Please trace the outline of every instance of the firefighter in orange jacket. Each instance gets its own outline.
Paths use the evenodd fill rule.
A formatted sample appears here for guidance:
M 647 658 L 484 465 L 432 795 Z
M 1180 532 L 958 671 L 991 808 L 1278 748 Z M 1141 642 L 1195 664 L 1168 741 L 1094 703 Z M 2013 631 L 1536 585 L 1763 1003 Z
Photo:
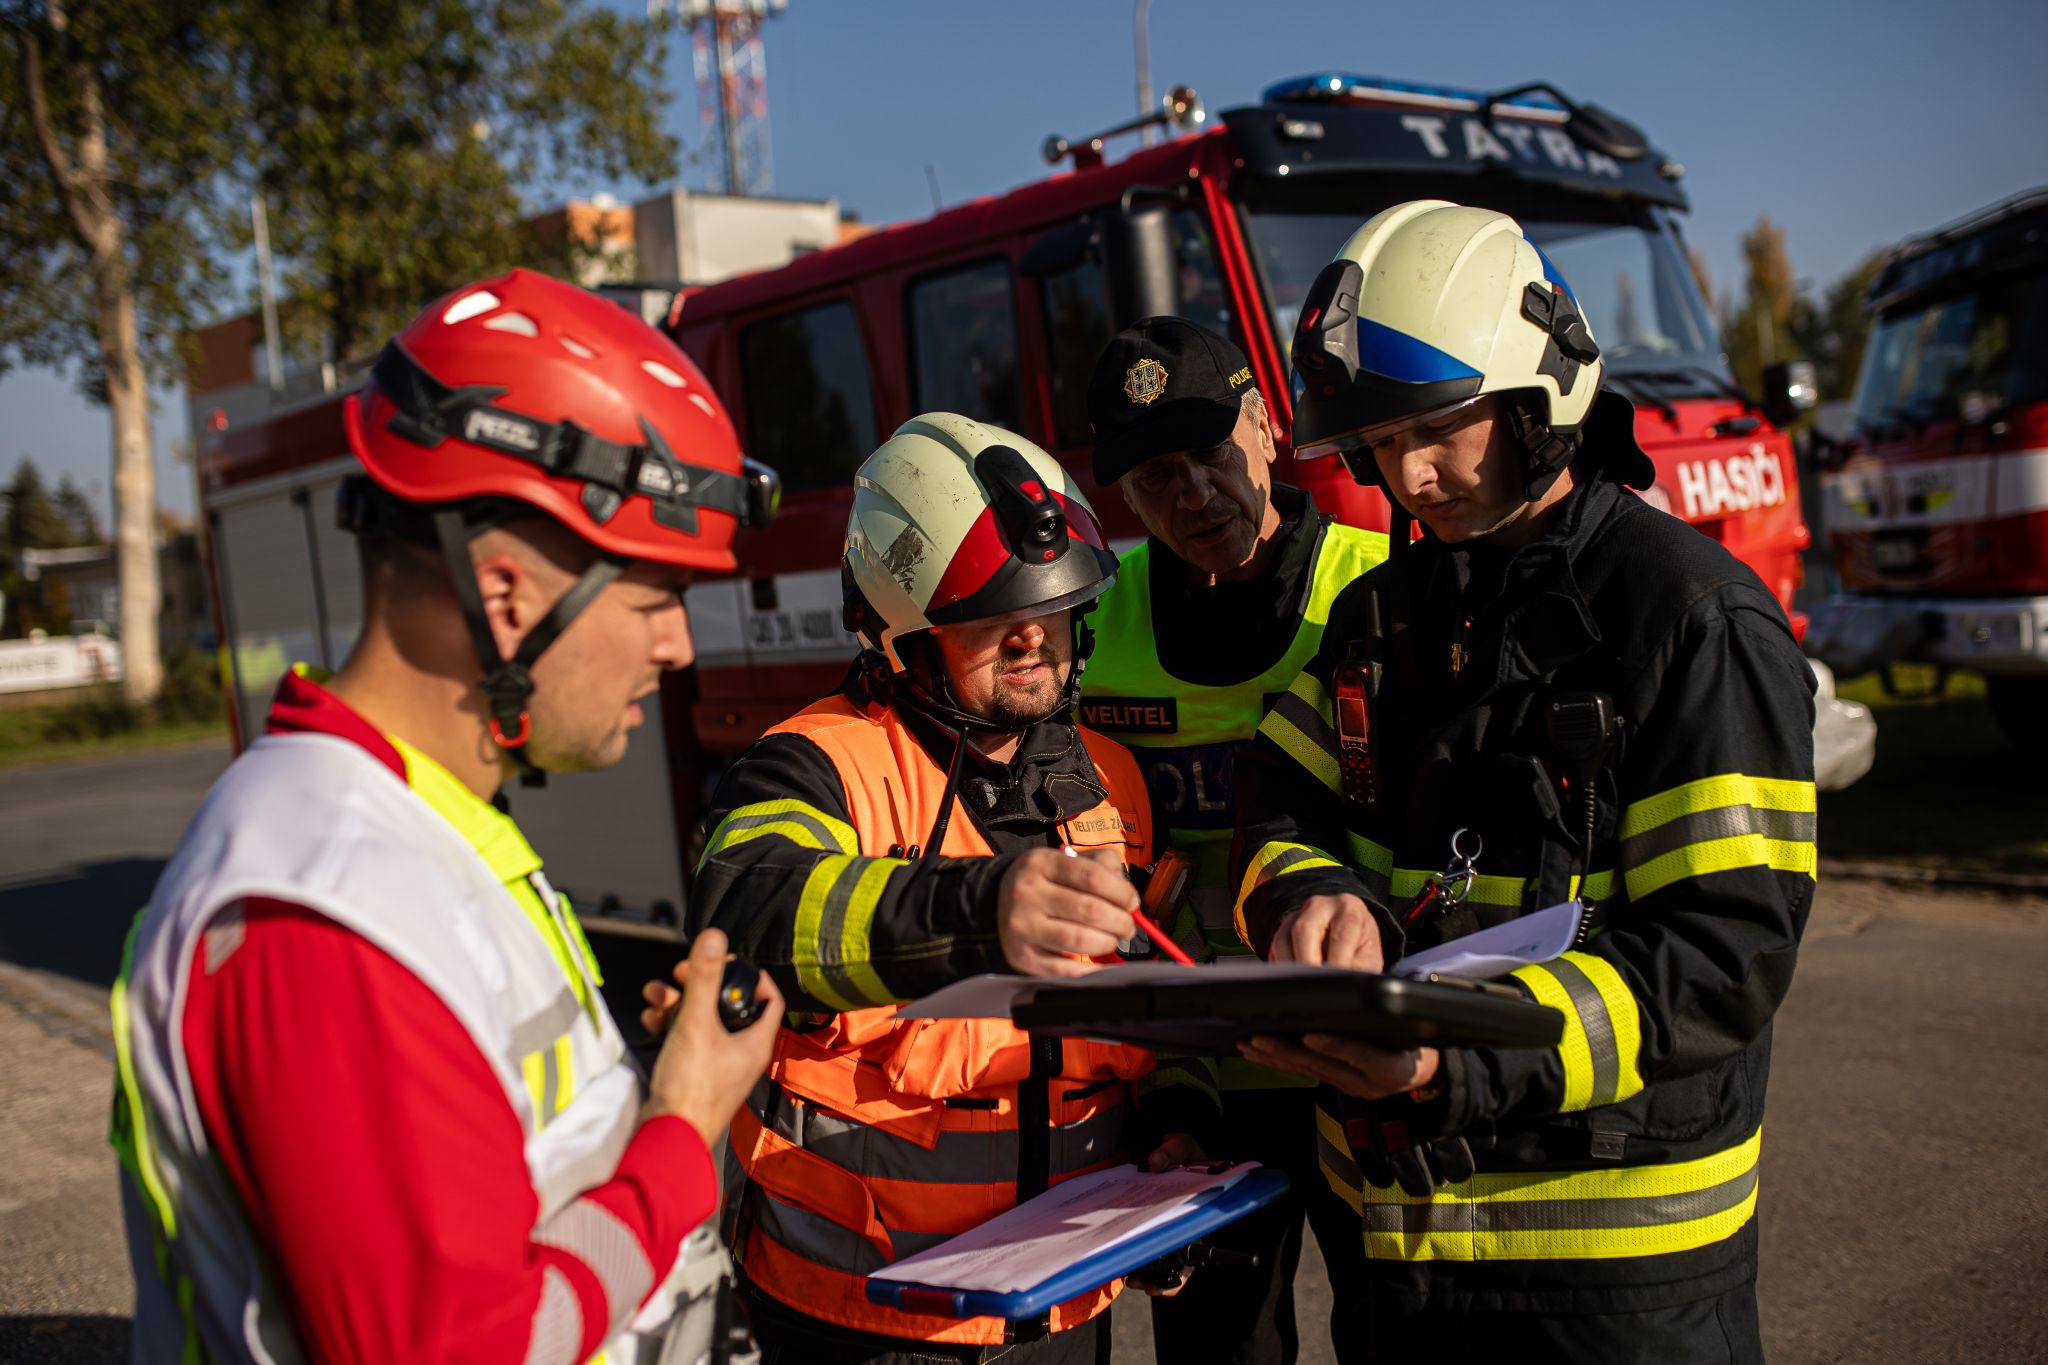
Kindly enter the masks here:
M 1114 959 L 1138 902 L 1124 868 L 1152 861 L 1152 823 L 1142 778 L 1125 749 L 1075 724 L 1071 715 L 1087 638 L 1079 616 L 1110 583 L 1115 564 L 1090 507 L 1059 464 L 1024 438 L 943 412 L 910 420 L 859 470 L 843 566 L 846 623 L 865 648 L 837 692 L 770 730 L 725 774 L 714 799 L 693 898 L 694 922 L 717 927 L 778 982 L 793 1011 L 768 1074 L 733 1124 L 726 1224 L 767 1358 L 811 1362 L 925 1360 L 1106 1361 L 1113 1284 L 1061 1304 L 1035 1324 L 921 1315 L 867 1301 L 864 1277 L 1083 1172 L 1138 1157 L 1159 1168 L 1196 1153 L 1183 1124 L 1160 1119 L 1138 1140 L 1127 1083 L 1151 1067 L 1148 1053 L 1124 1046 L 1032 1036 L 1000 1020 L 899 1020 L 896 1005 L 977 972 L 1077 976 Z

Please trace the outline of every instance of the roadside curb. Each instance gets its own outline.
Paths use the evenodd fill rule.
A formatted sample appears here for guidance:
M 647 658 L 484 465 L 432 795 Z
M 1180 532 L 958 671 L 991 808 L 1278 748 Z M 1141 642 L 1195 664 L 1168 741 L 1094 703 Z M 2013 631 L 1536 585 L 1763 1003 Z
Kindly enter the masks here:
M 6 962 L 0 962 L 0 1005 L 14 1008 L 50 1035 L 111 1059 L 116 1054 L 106 991 Z
M 1881 881 L 1900 884 L 1948 888 L 1988 890 L 2016 896 L 2048 896 L 2048 874 L 2018 874 L 1920 867 L 1871 861 L 1852 861 L 1821 858 L 1817 867 L 1822 876 Z

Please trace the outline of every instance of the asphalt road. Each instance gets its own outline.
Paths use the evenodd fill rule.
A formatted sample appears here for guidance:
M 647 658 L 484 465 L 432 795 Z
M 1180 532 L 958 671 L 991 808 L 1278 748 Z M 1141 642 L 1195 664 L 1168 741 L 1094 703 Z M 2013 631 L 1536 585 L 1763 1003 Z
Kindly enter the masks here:
M 1766 1138 L 1760 1294 L 1767 1347 L 1775 1362 L 2029 1362 L 2048 1359 L 2048 1191 L 2048 1089 L 2040 1052 L 2048 1027 L 2048 901 L 1840 880 L 1823 883 L 1792 995 L 1779 1018 Z M 0 1122 L 0 1362 L 123 1360 L 132 1295 L 119 1234 L 112 1156 L 103 1142 L 112 1066 L 102 1007 L 127 924 L 226 753 L 211 747 L 9 772 L 0 778 Z M 1312 1249 L 1297 1287 L 1308 1363 L 1331 1359 L 1320 1329 L 1331 1292 Z M 1142 1303 L 1133 1296 L 1116 1315 L 1119 1365 L 1149 1360 Z

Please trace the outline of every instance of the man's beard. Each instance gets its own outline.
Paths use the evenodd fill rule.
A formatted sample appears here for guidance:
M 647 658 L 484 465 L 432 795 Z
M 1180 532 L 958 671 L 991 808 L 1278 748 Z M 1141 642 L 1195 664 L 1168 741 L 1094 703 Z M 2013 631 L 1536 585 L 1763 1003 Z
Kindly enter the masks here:
M 991 701 L 989 721 L 1021 730 L 1051 718 L 1061 710 L 1066 700 L 1066 685 L 1071 664 L 1066 660 L 1054 661 L 1049 659 L 1042 661 L 1055 682 L 1048 699 L 1040 700 L 1036 689 L 1028 696 L 1004 688 L 999 681 Z M 1012 660 L 998 665 L 999 670 L 1015 666 Z

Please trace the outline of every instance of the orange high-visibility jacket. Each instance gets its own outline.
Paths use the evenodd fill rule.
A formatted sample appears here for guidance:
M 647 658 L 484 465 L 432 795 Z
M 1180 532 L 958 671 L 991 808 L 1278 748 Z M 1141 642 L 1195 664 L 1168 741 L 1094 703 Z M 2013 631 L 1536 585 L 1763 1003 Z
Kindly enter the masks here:
M 808 1032 L 784 1028 L 770 1070 L 731 1127 L 731 1149 L 747 1184 L 727 1195 L 735 1255 L 754 1286 L 813 1318 L 889 1336 L 961 1343 L 1001 1343 L 1008 1325 L 996 1318 L 952 1319 L 868 1302 L 865 1276 L 1014 1207 L 1020 1181 L 1029 1189 L 1130 1159 L 1125 1147 L 1126 1083 L 1151 1068 L 1143 1050 L 1080 1040 L 1037 1039 L 1002 1020 L 899 1020 L 895 1003 L 843 1010 Z M 847 819 L 795 800 L 764 801 L 732 812 L 712 835 L 711 854 L 776 822 L 789 825 L 780 836 L 828 852 L 804 881 L 796 931 L 799 959 L 831 964 L 839 935 L 855 932 L 893 871 L 907 866 L 898 854 L 925 838 L 935 822 L 946 776 L 892 708 L 839 695 L 819 702 L 767 733 L 803 736 L 829 759 L 844 787 Z M 1149 808 L 1136 764 L 1120 745 L 1083 729 L 1080 735 L 1108 799 L 1048 831 L 1074 847 L 1113 847 L 1132 865 L 1152 858 Z M 949 858 L 988 857 L 995 851 L 958 804 L 939 852 Z M 1112 1284 L 1056 1306 L 1049 1318 L 1054 1332 L 1080 1324 L 1107 1308 L 1121 1284 Z M 839 994 L 859 989 L 859 973 L 841 974 Z M 727 894 L 744 896 L 744 877 Z

